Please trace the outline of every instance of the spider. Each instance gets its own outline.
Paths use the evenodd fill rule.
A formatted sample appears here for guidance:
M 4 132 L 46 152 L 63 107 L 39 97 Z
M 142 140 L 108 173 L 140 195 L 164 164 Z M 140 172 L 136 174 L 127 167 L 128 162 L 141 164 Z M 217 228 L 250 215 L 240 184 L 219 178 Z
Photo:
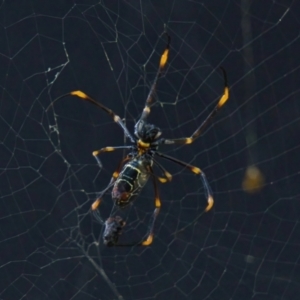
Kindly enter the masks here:
M 166 33 L 167 37 L 167 44 L 161 56 L 157 73 L 146 100 L 141 116 L 134 127 L 134 137 L 129 131 L 121 118 L 110 109 L 95 100 L 80 90 L 73 91 L 63 95 L 56 99 L 51 105 L 56 101 L 67 96 L 75 96 L 85 101 L 89 102 L 103 110 L 122 128 L 126 136 L 133 144 L 114 147 L 105 147 L 92 153 L 101 168 L 101 163 L 98 156 L 105 152 L 111 152 L 116 150 L 125 149 L 130 151 L 127 155 L 120 163 L 106 188 L 100 192 L 98 197 L 91 206 L 91 211 L 99 222 L 105 226 L 103 236 L 103 243 L 107 246 L 148 246 L 152 244 L 154 235 L 154 225 L 161 208 L 161 202 L 158 191 L 157 180 L 162 183 L 169 182 L 172 180 L 172 176 L 155 158 L 160 157 L 185 167 L 193 173 L 200 176 L 202 180 L 207 200 L 206 212 L 210 210 L 214 203 L 212 192 L 205 175 L 201 169 L 158 151 L 159 145 L 187 144 L 191 144 L 199 137 L 203 130 L 229 98 L 229 88 L 227 82 L 227 76 L 225 70 L 221 68 L 224 78 L 224 92 L 217 104 L 211 112 L 203 122 L 190 137 L 171 139 L 159 138 L 162 133 L 160 129 L 156 126 L 147 122 L 147 118 L 150 113 L 150 106 L 155 95 L 157 83 L 167 62 L 170 48 L 171 37 Z M 119 216 L 111 216 L 104 222 L 100 215 L 99 208 L 102 198 L 107 191 L 112 188 L 111 196 L 116 206 L 120 208 L 124 208 L 134 201 L 151 176 L 154 189 L 154 206 L 155 208 L 150 221 L 148 233 L 142 241 L 136 243 L 124 244 L 119 244 L 118 241 L 126 222 Z M 153 165 L 155 165 L 162 171 L 163 177 L 156 176 L 153 171 Z

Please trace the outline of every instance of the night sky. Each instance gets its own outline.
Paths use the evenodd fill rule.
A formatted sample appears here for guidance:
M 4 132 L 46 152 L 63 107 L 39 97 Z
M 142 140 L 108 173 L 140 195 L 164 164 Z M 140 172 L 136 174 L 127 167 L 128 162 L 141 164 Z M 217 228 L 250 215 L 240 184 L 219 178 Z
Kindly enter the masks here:
M 102 299 L 188 299 L 281 300 L 298 299 L 300 291 L 300 154 L 300 88 L 300 3 L 292 0 L 260 1 L 183 1 L 33 1 L 4 1 L 0 6 L 0 245 L 0 299 Z M 214 195 L 214 207 L 208 212 L 204 212 L 207 203 L 202 179 L 182 167 L 164 159 L 156 158 L 173 176 L 172 182 L 158 185 L 162 206 L 155 225 L 153 243 L 148 247 L 105 247 L 102 240 L 103 228 L 90 213 L 91 204 L 110 181 L 111 176 L 126 153 L 122 150 L 101 154 L 101 168 L 91 153 L 106 146 L 130 145 L 123 132 L 107 113 L 78 98 L 69 96 L 52 103 L 56 98 L 75 90 L 81 90 L 108 107 L 121 117 L 132 134 L 156 74 L 160 57 L 166 44 L 166 30 L 171 38 L 169 60 L 159 81 L 148 121 L 161 128 L 164 138 L 189 137 L 211 112 L 223 93 L 224 81 L 220 67 L 226 70 L 231 97 L 199 138 L 190 145 L 163 145 L 159 151 L 203 169 Z M 116 211 L 109 191 L 104 197 L 99 211 L 104 221 L 111 215 L 120 214 L 127 220 L 119 243 L 134 243 L 146 237 L 154 206 L 154 189 L 150 180 L 134 203 L 121 212 Z M 161 170 L 155 167 L 155 173 L 161 177 Z

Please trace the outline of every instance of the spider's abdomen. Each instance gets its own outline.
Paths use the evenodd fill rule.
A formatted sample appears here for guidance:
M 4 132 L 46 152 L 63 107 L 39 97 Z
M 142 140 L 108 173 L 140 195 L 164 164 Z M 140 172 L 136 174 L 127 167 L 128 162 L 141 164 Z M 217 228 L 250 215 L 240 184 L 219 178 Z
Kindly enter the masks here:
M 116 203 L 116 205 L 121 206 L 125 206 L 129 204 L 139 193 L 146 183 L 150 175 L 147 169 L 148 166 L 150 166 L 148 162 L 141 159 L 135 159 L 125 164 L 116 181 L 114 184 L 112 191 L 112 198 Z

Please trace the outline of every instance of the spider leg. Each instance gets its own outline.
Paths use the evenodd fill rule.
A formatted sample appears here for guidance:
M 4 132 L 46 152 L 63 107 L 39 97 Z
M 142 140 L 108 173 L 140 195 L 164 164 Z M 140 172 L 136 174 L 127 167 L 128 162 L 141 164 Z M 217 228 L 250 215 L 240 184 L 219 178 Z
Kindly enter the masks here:
M 199 168 L 186 163 L 173 157 L 163 154 L 159 152 L 156 152 L 157 155 L 161 157 L 171 161 L 180 165 L 188 169 L 192 172 L 197 175 L 200 175 L 204 186 L 204 189 L 207 200 L 207 205 L 205 209 L 205 212 L 209 211 L 213 206 L 214 202 L 211 189 L 209 185 L 206 177 L 203 171 Z
M 115 172 L 114 172 L 110 181 L 106 188 L 100 192 L 100 193 L 96 200 L 92 203 L 91 207 L 91 211 L 96 219 L 99 223 L 103 224 L 104 222 L 100 215 L 99 209 L 98 209 L 101 203 L 103 195 L 112 187 L 119 175 L 121 168 L 124 163 L 130 159 L 127 155 L 119 164 L 118 167 Z
M 154 232 L 154 225 L 157 217 L 160 211 L 161 203 L 159 195 L 158 190 L 156 179 L 154 175 L 152 167 L 150 167 L 150 172 L 152 175 L 152 179 L 154 187 L 155 196 L 155 200 L 154 202 L 155 208 L 152 216 L 150 221 L 150 225 L 149 232 L 148 236 L 146 240 L 140 243 L 141 246 L 148 246 L 152 244 L 154 235 L 153 230 Z
M 208 124 L 227 101 L 229 98 L 229 89 L 227 81 L 227 76 L 225 70 L 221 67 L 222 73 L 223 71 L 224 81 L 224 91 L 219 101 L 212 111 L 208 116 L 203 122 L 190 137 L 174 139 L 161 139 L 157 141 L 157 145 L 162 144 L 190 144 L 194 142 L 194 140 L 200 136 L 202 132 Z
M 131 146 L 118 146 L 116 147 L 105 147 L 95 151 L 92 152 L 94 153 L 92 153 L 96 160 L 100 168 L 102 168 L 102 164 L 100 160 L 97 156 L 101 154 L 102 153 L 106 152 L 110 152 L 121 149 L 131 149 L 132 151 L 133 147 Z
M 154 187 L 155 197 L 154 202 L 155 208 L 150 221 L 150 224 L 147 238 L 143 241 L 137 243 L 123 244 L 114 244 L 110 243 L 109 246 L 122 247 L 143 246 L 148 246 L 152 244 L 154 235 L 153 231 L 155 222 L 160 210 L 161 204 L 156 180 L 152 167 L 148 167 L 150 168 L 150 172 L 152 176 L 152 179 Z M 108 236 L 109 236 L 111 240 L 111 237 L 119 237 L 121 229 L 122 228 L 124 223 L 122 219 L 118 220 L 115 218 L 110 222 L 114 224 L 111 227 L 111 232 L 108 232 Z
M 113 111 L 102 104 L 96 101 L 89 96 L 83 92 L 79 90 L 75 91 L 73 91 L 69 93 L 63 95 L 54 100 L 48 107 L 47 110 L 57 101 L 65 97 L 70 96 L 74 96 L 78 97 L 83 100 L 91 103 L 100 108 L 110 115 L 113 119 L 123 130 L 126 136 L 134 143 L 135 139 L 130 133 L 126 126 L 119 116 L 114 113 Z
M 167 36 L 167 44 L 164 51 L 161 56 L 157 73 L 146 100 L 145 106 L 142 113 L 140 120 L 137 123 L 145 121 L 150 112 L 150 105 L 152 102 L 154 97 L 157 84 L 158 80 L 159 79 L 166 64 L 167 63 L 170 46 L 170 43 L 171 39 L 167 32 L 165 32 Z
M 91 211 L 93 215 L 98 222 L 102 224 L 104 223 L 103 219 L 102 219 L 99 211 L 99 207 L 101 203 L 103 195 L 111 188 L 115 181 L 115 179 L 113 176 L 110 182 L 104 190 L 102 190 L 96 200 L 92 203 L 91 207 Z
M 172 179 L 172 175 L 167 171 L 166 170 L 163 166 L 154 159 L 153 160 L 154 164 L 156 164 L 160 169 L 163 172 L 164 176 L 165 177 L 162 177 L 156 176 L 158 180 L 162 183 L 171 182 Z

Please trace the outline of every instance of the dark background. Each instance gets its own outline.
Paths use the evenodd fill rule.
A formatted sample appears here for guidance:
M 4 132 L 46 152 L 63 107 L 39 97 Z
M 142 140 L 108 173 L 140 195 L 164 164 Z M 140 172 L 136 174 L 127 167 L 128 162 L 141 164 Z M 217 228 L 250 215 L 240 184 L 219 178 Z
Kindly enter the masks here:
M 251 1 L 251 5 L 246 1 L 172 1 L 3 1 L 0 7 L 0 172 L 0 299 L 167 299 L 298 299 L 300 291 L 300 247 L 299 128 L 300 4 L 295 1 Z M 231 92 L 230 99 L 201 137 L 190 146 L 162 147 L 161 151 L 204 169 L 214 194 L 215 204 L 210 212 L 203 214 L 206 202 L 201 180 L 179 166 L 159 160 L 174 175 L 172 183 L 160 185 L 162 208 L 155 227 L 155 240 L 149 248 L 105 248 L 101 241 L 102 227 L 90 215 L 89 208 L 100 190 L 105 187 L 122 156 L 122 151 L 101 155 L 103 168 L 99 169 L 91 153 L 98 148 L 125 144 L 122 130 L 102 111 L 74 97 L 67 97 L 46 110 L 55 98 L 70 91 L 80 89 L 112 109 L 123 118 L 131 131 L 140 114 L 157 69 L 159 58 L 165 46 L 164 25 L 172 38 L 169 61 L 157 88 L 157 97 L 149 119 L 161 128 L 165 137 L 189 136 L 212 109 L 222 93 L 223 81 L 219 66 L 226 68 Z M 121 238 L 123 242 L 137 241 L 145 235 L 153 208 L 153 190 L 150 182 L 128 211 L 127 225 Z M 255 164 L 264 178 L 263 185 L 256 193 L 248 193 L 241 187 L 246 169 Z M 101 207 L 101 214 L 104 219 L 110 215 L 112 204 L 108 193 Z

